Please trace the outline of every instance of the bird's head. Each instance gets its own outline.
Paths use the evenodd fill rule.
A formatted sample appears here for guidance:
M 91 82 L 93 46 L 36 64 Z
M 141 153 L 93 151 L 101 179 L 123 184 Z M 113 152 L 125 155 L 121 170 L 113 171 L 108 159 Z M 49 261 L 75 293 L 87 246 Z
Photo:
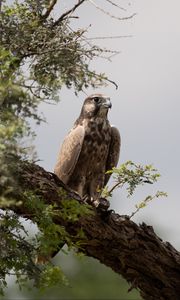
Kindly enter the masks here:
M 105 95 L 101 94 L 93 94 L 91 95 L 85 99 L 82 109 L 81 113 L 82 113 L 84 117 L 96 117 L 94 116 L 101 117 L 106 117 L 108 112 L 108 109 L 112 107 L 112 105 L 109 97 Z

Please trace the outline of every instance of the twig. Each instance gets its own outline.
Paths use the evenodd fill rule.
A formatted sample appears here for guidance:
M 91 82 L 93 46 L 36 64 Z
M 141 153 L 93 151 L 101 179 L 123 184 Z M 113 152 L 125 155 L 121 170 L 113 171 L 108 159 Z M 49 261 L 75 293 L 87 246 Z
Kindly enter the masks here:
M 134 13 L 131 15 L 127 17 L 118 17 L 111 14 L 110 13 L 99 6 L 92 0 L 88 0 L 89 2 L 102 12 L 112 18 L 122 21 L 131 19 L 137 14 L 135 13 Z
M 99 55 L 98 58 L 105 59 L 110 62 L 112 62 L 112 58 L 121 53 L 120 51 L 115 53 L 114 53 L 111 55 L 107 56 L 103 55 Z
M 153 196 L 147 196 L 140 204 L 136 205 L 136 210 L 134 212 L 133 211 L 129 217 L 130 220 L 134 215 L 138 213 L 140 209 L 141 209 L 147 205 L 147 203 L 155 199 L 156 198 L 160 197 L 158 196 L 166 196 L 165 192 L 164 195 L 162 194 L 163 195 L 158 194 L 158 192 Z
M 88 40 L 92 40 L 107 39 L 113 39 L 126 38 L 130 38 L 134 36 L 132 35 L 122 35 L 120 36 L 111 36 L 99 37 L 89 38 L 85 38 Z
M 115 81 L 113 81 L 107 78 L 106 81 L 107 81 L 115 86 L 116 90 L 118 89 L 118 86 Z
M 78 0 L 78 2 L 70 9 L 64 13 L 54 22 L 53 27 L 57 26 L 58 25 L 64 20 L 79 7 L 82 3 L 86 1 L 87 0 Z
M 108 2 L 112 5 L 124 11 L 126 11 L 128 10 L 124 8 L 119 6 L 119 5 L 114 2 L 110 0 L 105 0 Z
M 107 78 L 103 78 L 103 80 L 108 82 L 114 85 L 117 90 L 118 88 L 118 86 L 115 81 L 113 81 Z M 93 75 L 95 77 L 101 79 L 101 76 L 98 74 L 92 71 L 87 71 L 88 73 Z
M 113 191 L 113 190 L 119 186 L 120 185 L 122 184 L 119 182 L 117 182 L 108 192 L 109 196 Z
M 42 19 L 47 19 L 49 16 L 54 7 L 57 2 L 57 0 L 52 0 L 52 1 L 44 14 L 43 16 L 42 14 Z

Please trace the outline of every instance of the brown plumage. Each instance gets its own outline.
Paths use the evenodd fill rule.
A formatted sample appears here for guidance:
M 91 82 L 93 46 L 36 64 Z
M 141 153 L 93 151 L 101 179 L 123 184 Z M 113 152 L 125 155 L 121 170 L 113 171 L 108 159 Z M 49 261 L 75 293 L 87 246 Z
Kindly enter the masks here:
M 108 109 L 112 106 L 109 98 L 101 94 L 94 94 L 85 99 L 79 118 L 75 122 L 74 126 L 66 137 L 61 147 L 58 157 L 54 172 L 62 181 L 75 191 L 83 198 L 87 197 L 93 201 L 98 199 L 100 190 L 107 184 L 110 176 L 109 174 L 105 174 L 107 170 L 111 169 L 117 165 L 120 151 L 120 135 L 118 129 L 110 125 L 107 117 Z

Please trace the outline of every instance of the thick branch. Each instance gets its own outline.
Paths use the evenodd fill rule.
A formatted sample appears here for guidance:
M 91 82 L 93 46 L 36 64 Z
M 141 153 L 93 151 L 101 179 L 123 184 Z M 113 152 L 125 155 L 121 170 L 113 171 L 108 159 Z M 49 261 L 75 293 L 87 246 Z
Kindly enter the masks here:
M 114 271 L 120 274 L 134 287 L 139 289 L 141 296 L 145 299 L 152 300 L 179 299 L 180 295 L 180 253 L 169 244 L 162 241 L 154 232 L 153 228 L 144 224 L 138 226 L 132 221 L 111 211 L 103 212 L 94 208 L 94 214 L 82 218 L 77 222 L 72 224 L 63 220 L 63 224 L 71 235 L 75 237 L 79 228 L 83 229 L 87 239 L 83 245 L 83 252 L 88 256 L 94 257 L 107 266 L 111 267 Z M 80 199 L 75 193 L 68 191 L 68 189 L 56 176 L 51 173 L 47 172 L 42 168 L 33 164 L 25 163 L 19 170 L 19 178 L 21 182 L 21 186 L 25 189 L 31 189 L 37 192 L 43 198 L 45 203 L 61 203 L 61 198 L 58 192 L 59 187 L 63 188 L 74 198 L 80 201 Z M 22 208 L 16 207 L 13 210 L 18 213 L 23 212 L 25 215 L 28 211 Z M 62 224 L 62 220 L 57 219 L 53 220 L 58 224 Z
M 68 18 L 70 14 L 74 12 L 84 1 L 85 3 L 85 0 L 78 0 L 78 2 L 70 9 L 64 13 L 54 22 L 53 26 L 57 26 L 58 25 L 64 20 Z

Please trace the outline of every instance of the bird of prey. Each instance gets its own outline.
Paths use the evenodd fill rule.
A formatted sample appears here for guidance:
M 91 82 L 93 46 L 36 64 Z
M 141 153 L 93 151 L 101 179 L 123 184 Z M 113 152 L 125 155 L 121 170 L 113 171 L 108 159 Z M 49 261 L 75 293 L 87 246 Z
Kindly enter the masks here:
M 106 174 L 106 171 L 116 167 L 119 159 L 120 147 L 120 135 L 118 129 L 110 124 L 107 118 L 108 110 L 111 106 L 110 98 L 102 94 L 93 94 L 86 98 L 82 107 L 80 115 L 61 146 L 54 172 L 59 178 L 73 190 L 77 192 L 83 199 L 89 199 L 92 203 L 97 203 L 100 196 L 100 191 L 107 183 L 110 177 L 110 174 Z

